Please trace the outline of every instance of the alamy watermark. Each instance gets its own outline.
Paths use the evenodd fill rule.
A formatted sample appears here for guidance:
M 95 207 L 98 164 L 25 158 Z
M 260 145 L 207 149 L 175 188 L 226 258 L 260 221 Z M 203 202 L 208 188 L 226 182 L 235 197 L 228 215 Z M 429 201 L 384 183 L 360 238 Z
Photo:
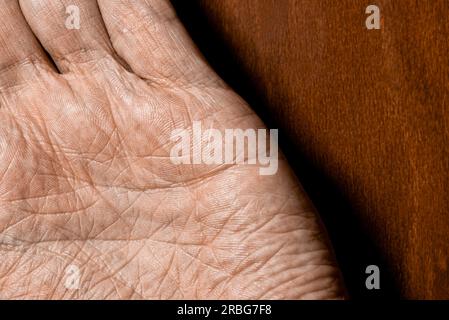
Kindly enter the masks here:
M 66 7 L 66 13 L 68 16 L 65 22 L 65 27 L 70 30 L 75 30 L 73 29 L 79 30 L 81 26 L 80 25 L 80 19 L 81 21 L 80 14 L 80 10 L 78 6 L 74 5 L 70 5 Z
M 367 265 L 365 272 L 368 276 L 365 281 L 365 285 L 368 290 L 379 290 L 380 288 L 380 270 L 378 266 L 376 265 L 369 265 L 368 267 Z
M 79 268 L 75 265 L 69 265 L 65 270 L 66 277 L 64 283 L 65 288 L 69 290 L 79 290 L 80 288 L 80 281 L 81 273 Z
M 177 165 L 186 164 L 204 164 L 208 165 L 237 164 L 260 165 L 259 172 L 260 175 L 273 175 L 277 173 L 278 167 L 278 129 L 273 129 L 269 130 L 269 135 L 267 129 L 225 129 L 224 133 L 217 129 L 211 128 L 203 131 L 201 122 L 194 120 L 192 130 L 184 129 L 177 129 L 173 131 L 170 140 L 175 143 L 170 152 L 170 158 L 172 162 Z
M 365 24 L 367 29 L 370 30 L 380 30 L 381 28 L 381 19 L 380 8 L 376 5 L 370 5 L 366 8 L 365 13 L 370 15 L 366 18 Z

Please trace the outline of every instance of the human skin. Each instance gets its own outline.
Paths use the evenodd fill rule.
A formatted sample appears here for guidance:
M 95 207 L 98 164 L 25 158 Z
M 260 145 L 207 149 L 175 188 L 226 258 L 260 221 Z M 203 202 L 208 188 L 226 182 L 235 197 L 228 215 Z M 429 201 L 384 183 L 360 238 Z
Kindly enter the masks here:
M 224 130 L 228 128 L 266 128 L 255 113 L 210 69 L 189 38 L 168 2 L 160 0 L 0 0 L 0 298 L 51 299 L 330 299 L 343 297 L 342 282 L 324 229 L 316 212 L 284 158 L 280 157 L 277 174 L 269 176 L 260 175 L 258 165 L 175 165 L 169 157 L 172 146 L 171 133 L 178 128 L 191 128 L 193 121 L 200 121 L 203 127 Z M 70 30 L 65 27 L 68 5 L 78 5 L 81 15 L 81 29 Z M 79 269 L 79 288 L 67 287 L 67 270 Z

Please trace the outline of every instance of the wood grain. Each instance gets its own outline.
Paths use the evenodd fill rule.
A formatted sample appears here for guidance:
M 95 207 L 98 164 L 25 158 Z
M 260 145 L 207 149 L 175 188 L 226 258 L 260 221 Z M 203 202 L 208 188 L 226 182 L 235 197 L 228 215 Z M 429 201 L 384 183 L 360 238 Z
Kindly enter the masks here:
M 449 212 L 448 201 L 449 179 L 449 109 L 449 0 L 424 1 L 410 0 L 264 0 L 174 1 L 179 14 L 203 52 L 218 72 L 248 100 L 271 126 L 280 128 L 284 149 L 321 214 L 329 231 L 351 295 L 355 298 L 394 297 L 422 299 L 449 298 L 448 254 L 449 250 Z M 383 19 L 382 30 L 367 30 L 365 26 L 365 8 L 371 4 L 379 5 Z M 365 269 L 371 263 L 381 267 L 381 291 L 365 290 Z

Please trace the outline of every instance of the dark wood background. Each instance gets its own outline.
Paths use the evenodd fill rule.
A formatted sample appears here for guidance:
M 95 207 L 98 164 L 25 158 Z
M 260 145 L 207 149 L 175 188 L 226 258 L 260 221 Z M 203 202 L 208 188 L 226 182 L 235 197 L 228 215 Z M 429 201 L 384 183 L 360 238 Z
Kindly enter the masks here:
M 283 149 L 319 210 L 330 233 L 350 294 L 355 298 L 449 298 L 448 258 L 449 254 L 449 214 L 448 199 L 449 177 L 449 93 L 449 1 L 444 0 L 217 0 L 173 1 L 179 14 L 202 51 L 216 69 L 261 115 L 270 126 L 280 128 Z M 367 30 L 365 26 L 365 9 L 370 3 L 380 6 L 383 23 L 382 30 Z M 381 291 L 368 291 L 365 287 L 365 267 L 371 264 L 379 265 L 381 272 Z

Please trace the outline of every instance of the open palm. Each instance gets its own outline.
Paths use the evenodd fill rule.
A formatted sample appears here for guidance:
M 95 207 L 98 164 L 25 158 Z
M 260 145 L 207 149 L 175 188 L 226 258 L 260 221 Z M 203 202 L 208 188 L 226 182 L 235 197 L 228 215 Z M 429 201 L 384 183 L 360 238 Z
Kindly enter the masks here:
M 337 298 L 341 296 L 341 283 L 325 235 L 315 212 L 285 161 L 281 157 L 276 175 L 260 175 L 259 165 L 197 165 L 175 164 L 170 158 L 173 129 L 190 128 L 195 120 L 205 128 L 216 128 L 222 131 L 228 128 L 264 128 L 263 124 L 242 100 L 220 80 L 200 56 L 167 2 L 160 0 L 0 0 L 0 256 L 0 298 L 76 298 L 80 299 L 131 298 L 155 299 L 160 298 Z M 73 5 L 80 9 L 80 28 L 68 29 L 66 9 Z M 67 281 L 74 275 L 80 277 L 74 282 Z

